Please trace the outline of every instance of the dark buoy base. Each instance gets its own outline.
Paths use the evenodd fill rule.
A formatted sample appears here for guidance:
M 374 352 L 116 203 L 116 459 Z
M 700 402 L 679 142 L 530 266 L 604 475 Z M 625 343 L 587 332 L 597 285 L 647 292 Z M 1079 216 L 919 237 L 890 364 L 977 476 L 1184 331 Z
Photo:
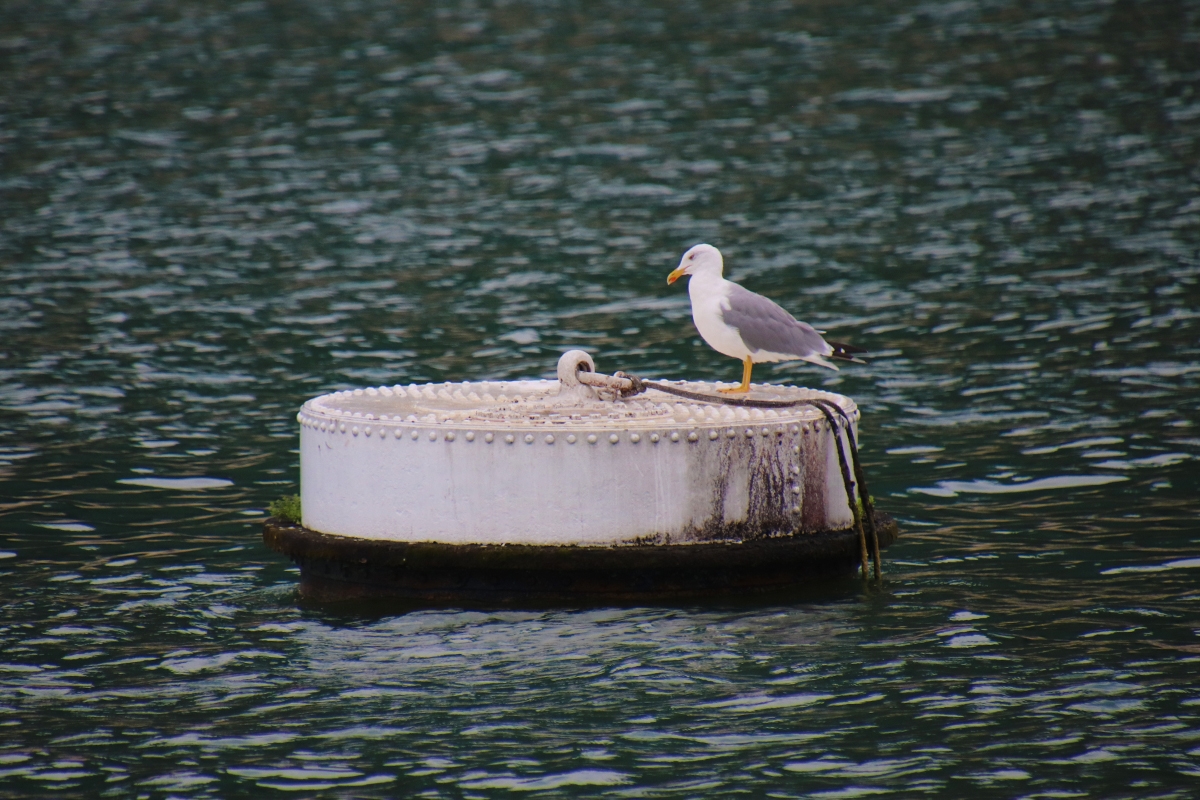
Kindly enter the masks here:
M 859 565 L 859 543 L 854 529 L 729 542 L 671 545 L 574 546 L 513 545 L 460 545 L 432 542 L 398 542 L 329 535 L 272 517 L 264 523 L 263 542 L 288 557 L 300 567 L 300 592 L 303 598 L 320 602 L 382 597 L 424 605 L 462 605 L 511 606 L 646 602 L 695 599 L 788 591 L 813 580 L 850 577 Z M 894 518 L 877 511 L 875 517 L 881 548 L 890 545 L 900 533 Z

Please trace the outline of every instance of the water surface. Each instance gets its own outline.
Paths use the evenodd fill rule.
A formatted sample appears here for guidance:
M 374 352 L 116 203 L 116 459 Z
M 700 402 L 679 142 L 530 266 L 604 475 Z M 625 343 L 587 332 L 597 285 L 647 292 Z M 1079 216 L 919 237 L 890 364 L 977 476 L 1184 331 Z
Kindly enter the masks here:
M 1200 7 L 1195 2 L 665 3 L 150 3 L 9 2 L 0 21 L 0 778 L 0 796 L 263 796 L 278 793 L 354 797 L 639 796 L 1190 796 L 1200 776 L 1200 479 L 1200 164 Z M 682 250 L 701 240 L 721 247 L 730 276 L 875 355 L 870 365 L 833 373 L 795 364 L 759 367 L 755 377 L 847 392 L 864 408 L 863 453 L 877 503 L 900 518 L 906 534 L 886 555 L 883 587 L 822 586 L 791 600 L 689 607 L 528 611 L 334 609 L 298 603 L 295 571 L 259 541 L 264 506 L 297 486 L 295 408 L 313 394 L 365 384 L 551 376 L 562 349 L 586 348 L 606 372 L 734 381 L 741 370 L 697 339 L 683 288 L 664 285 Z

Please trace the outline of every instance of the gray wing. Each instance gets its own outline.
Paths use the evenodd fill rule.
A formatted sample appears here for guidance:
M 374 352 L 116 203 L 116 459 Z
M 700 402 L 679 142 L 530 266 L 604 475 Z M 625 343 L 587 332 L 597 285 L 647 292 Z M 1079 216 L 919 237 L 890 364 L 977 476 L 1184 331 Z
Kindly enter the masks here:
M 748 348 L 753 352 L 762 350 L 777 353 L 794 355 L 798 358 L 830 355 L 831 348 L 813 327 L 792 317 L 786 310 L 767 298 L 751 292 L 736 284 L 732 284 L 728 297 L 730 308 L 723 311 L 723 322 L 736 328 Z

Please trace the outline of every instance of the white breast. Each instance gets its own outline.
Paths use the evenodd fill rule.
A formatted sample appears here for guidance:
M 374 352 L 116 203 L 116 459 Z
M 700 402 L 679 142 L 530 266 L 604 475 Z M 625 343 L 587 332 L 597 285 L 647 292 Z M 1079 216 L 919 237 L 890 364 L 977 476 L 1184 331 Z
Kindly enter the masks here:
M 736 329 L 726 324 L 722 318 L 722 311 L 730 306 L 727 298 L 729 282 L 718 276 L 709 277 L 701 275 L 694 275 L 689 280 L 689 294 L 691 302 L 693 319 L 697 329 L 706 343 L 720 353 L 741 360 L 751 353 L 742 341 Z

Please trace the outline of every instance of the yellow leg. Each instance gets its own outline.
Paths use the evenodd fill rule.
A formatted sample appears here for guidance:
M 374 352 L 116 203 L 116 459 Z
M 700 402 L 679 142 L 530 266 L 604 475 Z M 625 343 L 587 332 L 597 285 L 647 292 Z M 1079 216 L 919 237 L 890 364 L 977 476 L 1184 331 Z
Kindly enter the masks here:
M 723 393 L 745 393 L 749 391 L 753 362 L 751 357 L 747 356 L 744 360 L 743 365 L 743 376 L 741 386 L 722 389 L 718 390 Z

